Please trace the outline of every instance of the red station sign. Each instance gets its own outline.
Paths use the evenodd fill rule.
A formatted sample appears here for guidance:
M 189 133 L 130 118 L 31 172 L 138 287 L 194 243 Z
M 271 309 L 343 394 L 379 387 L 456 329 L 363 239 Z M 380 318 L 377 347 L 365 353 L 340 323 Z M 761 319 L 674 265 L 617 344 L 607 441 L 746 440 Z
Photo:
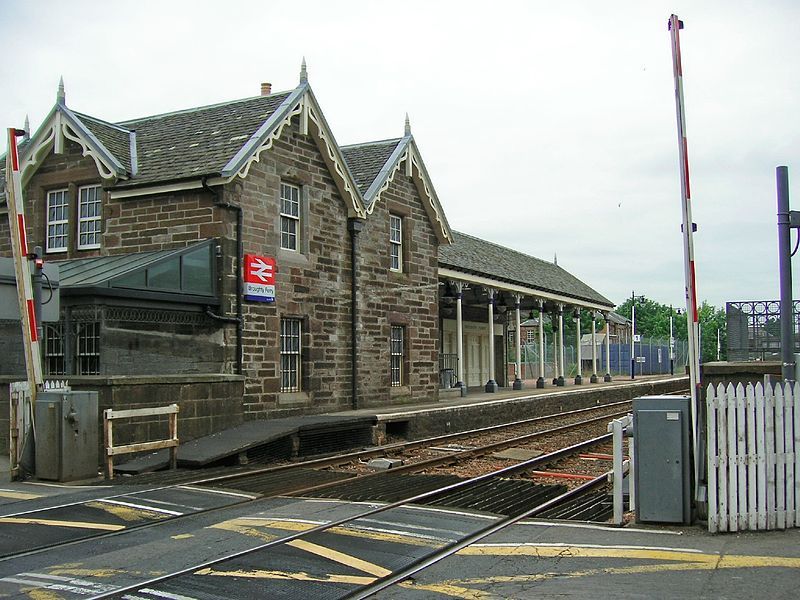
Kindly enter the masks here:
M 244 270 L 243 275 L 245 287 L 244 292 L 244 297 L 246 300 L 262 302 L 275 302 L 275 274 L 277 270 L 277 266 L 275 258 L 250 254 L 244 255 Z

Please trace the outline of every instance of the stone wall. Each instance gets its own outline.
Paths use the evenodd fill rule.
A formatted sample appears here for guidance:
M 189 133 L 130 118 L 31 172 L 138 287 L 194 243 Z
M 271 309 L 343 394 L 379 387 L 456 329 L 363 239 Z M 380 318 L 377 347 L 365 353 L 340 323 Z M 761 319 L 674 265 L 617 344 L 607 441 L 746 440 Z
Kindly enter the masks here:
M 244 408 L 246 417 L 251 419 L 335 410 L 348 407 L 350 403 L 350 280 L 349 235 L 347 231 L 347 208 L 313 139 L 300 133 L 297 118 L 252 166 L 246 179 L 235 179 L 224 191 L 224 200 L 242 206 L 244 213 L 244 252 L 272 257 L 277 261 L 275 303 L 244 302 L 244 370 L 246 377 Z M 280 393 L 280 323 L 282 318 L 300 319 L 302 324 L 301 392 Z M 300 187 L 300 222 L 297 251 L 280 249 L 280 187 L 282 181 Z M 231 276 L 225 294 L 235 292 L 235 281 Z
M 701 379 L 704 393 L 708 385 L 717 385 L 722 384 L 726 386 L 730 383 L 735 386 L 740 383 L 746 386 L 749 383 L 756 384 L 765 382 L 765 376 L 771 377 L 773 381 L 782 379 L 781 362 L 753 361 L 738 361 L 724 362 L 720 361 L 701 364 Z
M 185 442 L 243 423 L 242 396 L 244 384 L 242 377 L 233 375 L 201 375 L 185 376 L 179 375 L 165 376 L 155 377 L 138 376 L 132 377 L 117 376 L 113 377 L 94 376 L 70 377 L 69 381 L 73 390 L 97 391 L 99 395 L 98 431 L 101 432 L 98 444 L 98 461 L 102 456 L 102 411 L 109 408 L 117 410 L 157 407 L 177 403 L 180 407 L 178 426 L 180 441 Z M 153 417 L 144 419 L 120 420 L 114 422 L 114 444 L 118 445 L 164 438 L 166 431 L 166 418 Z M 19 378 L 0 377 L 0 452 L 8 453 L 9 412 L 9 383 Z
M 407 439 L 416 439 L 531 418 L 559 412 L 591 407 L 627 400 L 642 396 L 663 394 L 683 390 L 689 387 L 688 377 L 670 379 L 607 384 L 601 386 L 533 395 L 528 397 L 475 404 L 466 404 L 453 407 L 432 409 L 429 413 L 421 412 L 400 419 L 402 426 L 398 428 Z M 377 426 L 384 430 L 392 428 L 392 417 L 388 418 Z M 376 438 L 380 439 L 383 432 L 378 432 Z
M 360 407 L 373 407 L 437 399 L 439 384 L 438 359 L 440 339 L 438 305 L 438 239 L 423 206 L 423 201 L 413 181 L 401 165 L 387 188 L 376 203 L 360 237 L 361 247 L 359 305 L 361 309 L 359 328 L 360 349 Z M 405 341 L 402 386 L 390 388 L 390 330 L 393 325 L 404 327 Z M 397 273 L 390 269 L 390 215 L 400 217 L 402 224 L 402 271 Z
M 23 191 L 28 241 L 30 251 L 36 244 L 46 249 L 47 191 L 67 189 L 69 201 L 68 251 L 50 254 L 47 258 L 55 260 L 99 255 L 100 250 L 77 250 L 76 232 L 77 228 L 78 194 L 79 187 L 87 185 L 99 185 L 101 180 L 94 162 L 90 157 L 83 157 L 80 145 L 65 139 L 64 152 L 58 155 L 51 153 L 45 156 L 35 173 L 27 183 Z M 3 214 L 0 220 L 0 256 L 11 256 L 10 238 L 7 217 Z M 104 218 L 107 208 L 107 195 L 103 192 Z

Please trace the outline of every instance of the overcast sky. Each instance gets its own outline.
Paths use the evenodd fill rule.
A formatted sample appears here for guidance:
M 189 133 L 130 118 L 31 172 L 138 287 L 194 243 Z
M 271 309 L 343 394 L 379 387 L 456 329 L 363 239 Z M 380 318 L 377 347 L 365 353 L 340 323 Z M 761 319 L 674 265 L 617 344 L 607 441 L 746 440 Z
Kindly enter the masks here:
M 309 79 L 338 143 L 347 144 L 402 136 L 405 112 L 452 228 L 549 260 L 553 260 L 618 304 L 633 292 L 676 307 L 685 303 L 676 120 L 668 17 L 675 12 L 686 24 L 681 36 L 695 235 L 698 297 L 722 308 L 727 300 L 778 299 L 775 167 L 788 164 L 794 204 L 800 210 L 800 1 L 583 1 L 473 2 L 469 1 L 339 2 L 148 1 L 116 2 L 0 0 L 0 32 L 5 51 L 1 66 L 0 127 L 21 127 L 27 113 L 35 131 L 54 103 L 59 76 L 65 77 L 67 106 L 110 122 L 258 95 L 261 81 L 271 81 L 276 92 L 296 87 L 302 57 L 307 59 Z

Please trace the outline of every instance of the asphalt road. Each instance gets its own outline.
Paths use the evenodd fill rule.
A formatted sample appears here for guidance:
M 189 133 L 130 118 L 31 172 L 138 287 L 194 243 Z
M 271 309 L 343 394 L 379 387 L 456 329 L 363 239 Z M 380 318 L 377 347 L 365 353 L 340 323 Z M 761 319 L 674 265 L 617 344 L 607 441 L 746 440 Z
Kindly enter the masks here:
M 428 507 L 404 507 L 360 520 L 352 524 L 220 563 L 215 560 L 363 511 L 368 505 L 330 500 L 279 498 L 227 507 L 146 528 L 69 544 L 55 549 L 0 561 L 0 598 L 85 598 L 144 583 L 146 589 L 135 594 L 139 598 L 338 598 L 463 535 L 488 524 L 494 517 Z M 770 599 L 800 597 L 800 530 L 760 533 L 711 535 L 698 527 L 639 527 L 615 528 L 575 523 L 530 522 L 523 522 L 467 548 L 401 584 L 379 593 L 377 598 L 538 598 L 542 597 L 607 598 L 752 598 L 768 594 Z M 19 494 L 33 496 L 36 488 L 20 486 L 6 493 L 1 515 L 20 512 L 21 507 L 63 503 L 65 499 L 92 494 L 84 489 L 60 496 L 20 498 Z M 47 537 L 48 527 L 56 540 L 64 524 L 13 523 L 20 540 L 34 535 Z M 120 515 L 103 510 L 80 517 L 100 525 L 119 523 Z M 160 496 L 157 502 L 189 506 L 189 499 L 181 493 L 172 498 Z M 186 570 L 185 576 L 165 582 L 156 581 L 162 574 Z M 98 487 L 97 495 L 109 493 Z

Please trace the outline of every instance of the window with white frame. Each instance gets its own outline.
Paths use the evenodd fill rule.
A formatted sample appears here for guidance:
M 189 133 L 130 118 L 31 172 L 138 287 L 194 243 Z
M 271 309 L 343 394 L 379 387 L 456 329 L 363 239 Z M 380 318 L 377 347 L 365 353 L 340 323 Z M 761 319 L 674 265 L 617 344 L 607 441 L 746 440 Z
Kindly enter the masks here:
M 390 379 L 392 387 L 399 387 L 403 385 L 404 339 L 404 326 L 391 326 L 390 351 Z
M 390 249 L 391 263 L 390 267 L 392 271 L 402 272 L 402 218 L 395 215 L 390 215 Z
M 87 186 L 79 188 L 78 201 L 78 249 L 95 249 L 100 248 L 101 224 L 101 190 L 100 186 Z
M 67 189 L 51 191 L 47 193 L 47 227 L 46 252 L 65 252 L 68 250 L 69 208 L 69 197 Z
M 298 250 L 298 243 L 300 223 L 300 188 L 291 184 L 281 183 L 280 194 L 280 233 L 281 237 L 280 244 L 280 248 L 291 250 Z
M 527 338 L 527 343 L 530 344 L 535 342 L 535 332 L 532 330 L 528 330 L 526 334 Z
M 281 319 L 280 348 L 280 392 L 296 392 L 301 391 L 301 342 L 302 324 L 300 319 L 288 319 Z

